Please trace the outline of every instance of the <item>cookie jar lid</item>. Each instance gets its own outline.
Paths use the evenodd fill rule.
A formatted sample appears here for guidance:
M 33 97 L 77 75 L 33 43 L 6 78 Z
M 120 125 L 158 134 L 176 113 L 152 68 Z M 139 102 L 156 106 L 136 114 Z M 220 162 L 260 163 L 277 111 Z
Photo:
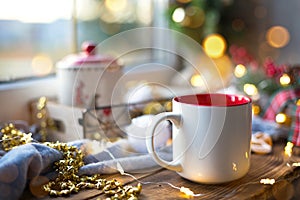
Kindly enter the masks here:
M 119 66 L 118 61 L 118 60 L 111 56 L 107 55 L 96 54 L 96 44 L 92 42 L 84 42 L 81 47 L 83 51 L 77 54 L 71 54 L 65 57 L 60 61 L 57 63 L 57 67 L 60 68 L 70 68 L 91 67 L 114 67 Z

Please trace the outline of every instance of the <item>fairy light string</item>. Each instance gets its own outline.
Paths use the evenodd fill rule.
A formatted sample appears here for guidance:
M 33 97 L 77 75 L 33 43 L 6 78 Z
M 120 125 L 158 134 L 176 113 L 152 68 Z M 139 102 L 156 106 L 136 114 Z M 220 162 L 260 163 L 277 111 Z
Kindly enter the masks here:
M 182 186 L 176 186 L 173 184 L 169 182 L 151 182 L 149 181 L 145 182 L 140 180 L 133 175 L 128 173 L 122 172 L 120 172 L 121 174 L 122 175 L 131 177 L 134 180 L 142 184 L 143 185 L 151 184 L 160 185 L 167 185 L 174 189 L 178 190 L 178 191 L 184 195 L 183 197 L 188 198 L 198 197 L 205 196 L 205 194 L 199 193 L 195 194 L 192 190 L 186 187 Z
M 112 159 L 116 161 L 116 168 L 122 176 L 128 176 L 132 178 L 132 179 L 136 181 L 140 184 L 144 185 L 151 184 L 161 185 L 164 184 L 170 186 L 170 187 L 178 190 L 183 194 L 185 198 L 190 198 L 203 196 L 205 194 L 198 193 L 200 194 L 195 194 L 193 191 L 188 188 L 183 186 L 179 187 L 172 184 L 173 183 L 165 182 L 144 182 L 140 180 L 133 175 L 129 173 L 126 173 L 121 164 L 109 150 L 103 150 L 108 153 L 108 154 Z

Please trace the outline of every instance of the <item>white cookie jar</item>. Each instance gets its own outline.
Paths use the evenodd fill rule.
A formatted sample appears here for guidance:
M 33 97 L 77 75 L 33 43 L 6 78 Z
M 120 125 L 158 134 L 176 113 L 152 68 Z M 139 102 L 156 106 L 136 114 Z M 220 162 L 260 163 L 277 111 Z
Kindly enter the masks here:
M 118 60 L 110 56 L 96 54 L 96 45 L 86 41 L 82 46 L 83 52 L 76 54 L 72 54 L 67 56 L 57 63 L 57 78 L 59 82 L 58 95 L 58 100 L 60 104 L 71 106 L 86 108 L 90 108 L 102 106 L 106 106 L 123 103 L 122 102 L 124 91 L 123 84 L 118 82 L 123 74 L 122 67 L 118 62 Z

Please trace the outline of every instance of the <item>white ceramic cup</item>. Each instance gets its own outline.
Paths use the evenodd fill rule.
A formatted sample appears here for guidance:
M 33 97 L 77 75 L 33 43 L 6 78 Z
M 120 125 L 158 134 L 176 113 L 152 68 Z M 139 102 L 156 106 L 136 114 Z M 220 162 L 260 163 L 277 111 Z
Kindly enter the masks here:
M 247 174 L 250 166 L 250 149 L 251 135 L 252 113 L 252 102 L 250 98 L 244 96 L 225 94 L 211 94 L 200 94 L 175 97 L 172 102 L 173 111 L 161 113 L 155 116 L 147 132 L 147 138 L 146 142 L 148 151 L 156 162 L 163 167 L 176 171 L 181 176 L 192 181 L 210 184 L 223 183 L 238 179 Z M 173 160 L 170 162 L 163 160 L 158 156 L 154 148 L 154 136 L 155 130 L 159 123 L 165 120 L 169 120 L 172 122 Z

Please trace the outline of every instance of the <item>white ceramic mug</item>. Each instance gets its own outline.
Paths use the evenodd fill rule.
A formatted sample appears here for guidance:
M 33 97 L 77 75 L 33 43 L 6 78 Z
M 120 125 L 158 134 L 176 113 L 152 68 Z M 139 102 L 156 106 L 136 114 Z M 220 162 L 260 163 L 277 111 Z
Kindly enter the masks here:
M 252 113 L 252 102 L 250 98 L 244 96 L 225 94 L 211 94 L 200 94 L 175 97 L 172 102 L 173 111 L 161 113 L 155 116 L 147 132 L 147 149 L 157 163 L 165 168 L 176 171 L 180 175 L 185 178 L 195 182 L 211 184 L 227 182 L 238 179 L 247 174 L 250 166 L 250 149 L 251 135 Z M 173 160 L 170 162 L 163 160 L 156 154 L 154 147 L 154 133 L 158 124 L 165 120 L 169 120 L 172 122 Z

